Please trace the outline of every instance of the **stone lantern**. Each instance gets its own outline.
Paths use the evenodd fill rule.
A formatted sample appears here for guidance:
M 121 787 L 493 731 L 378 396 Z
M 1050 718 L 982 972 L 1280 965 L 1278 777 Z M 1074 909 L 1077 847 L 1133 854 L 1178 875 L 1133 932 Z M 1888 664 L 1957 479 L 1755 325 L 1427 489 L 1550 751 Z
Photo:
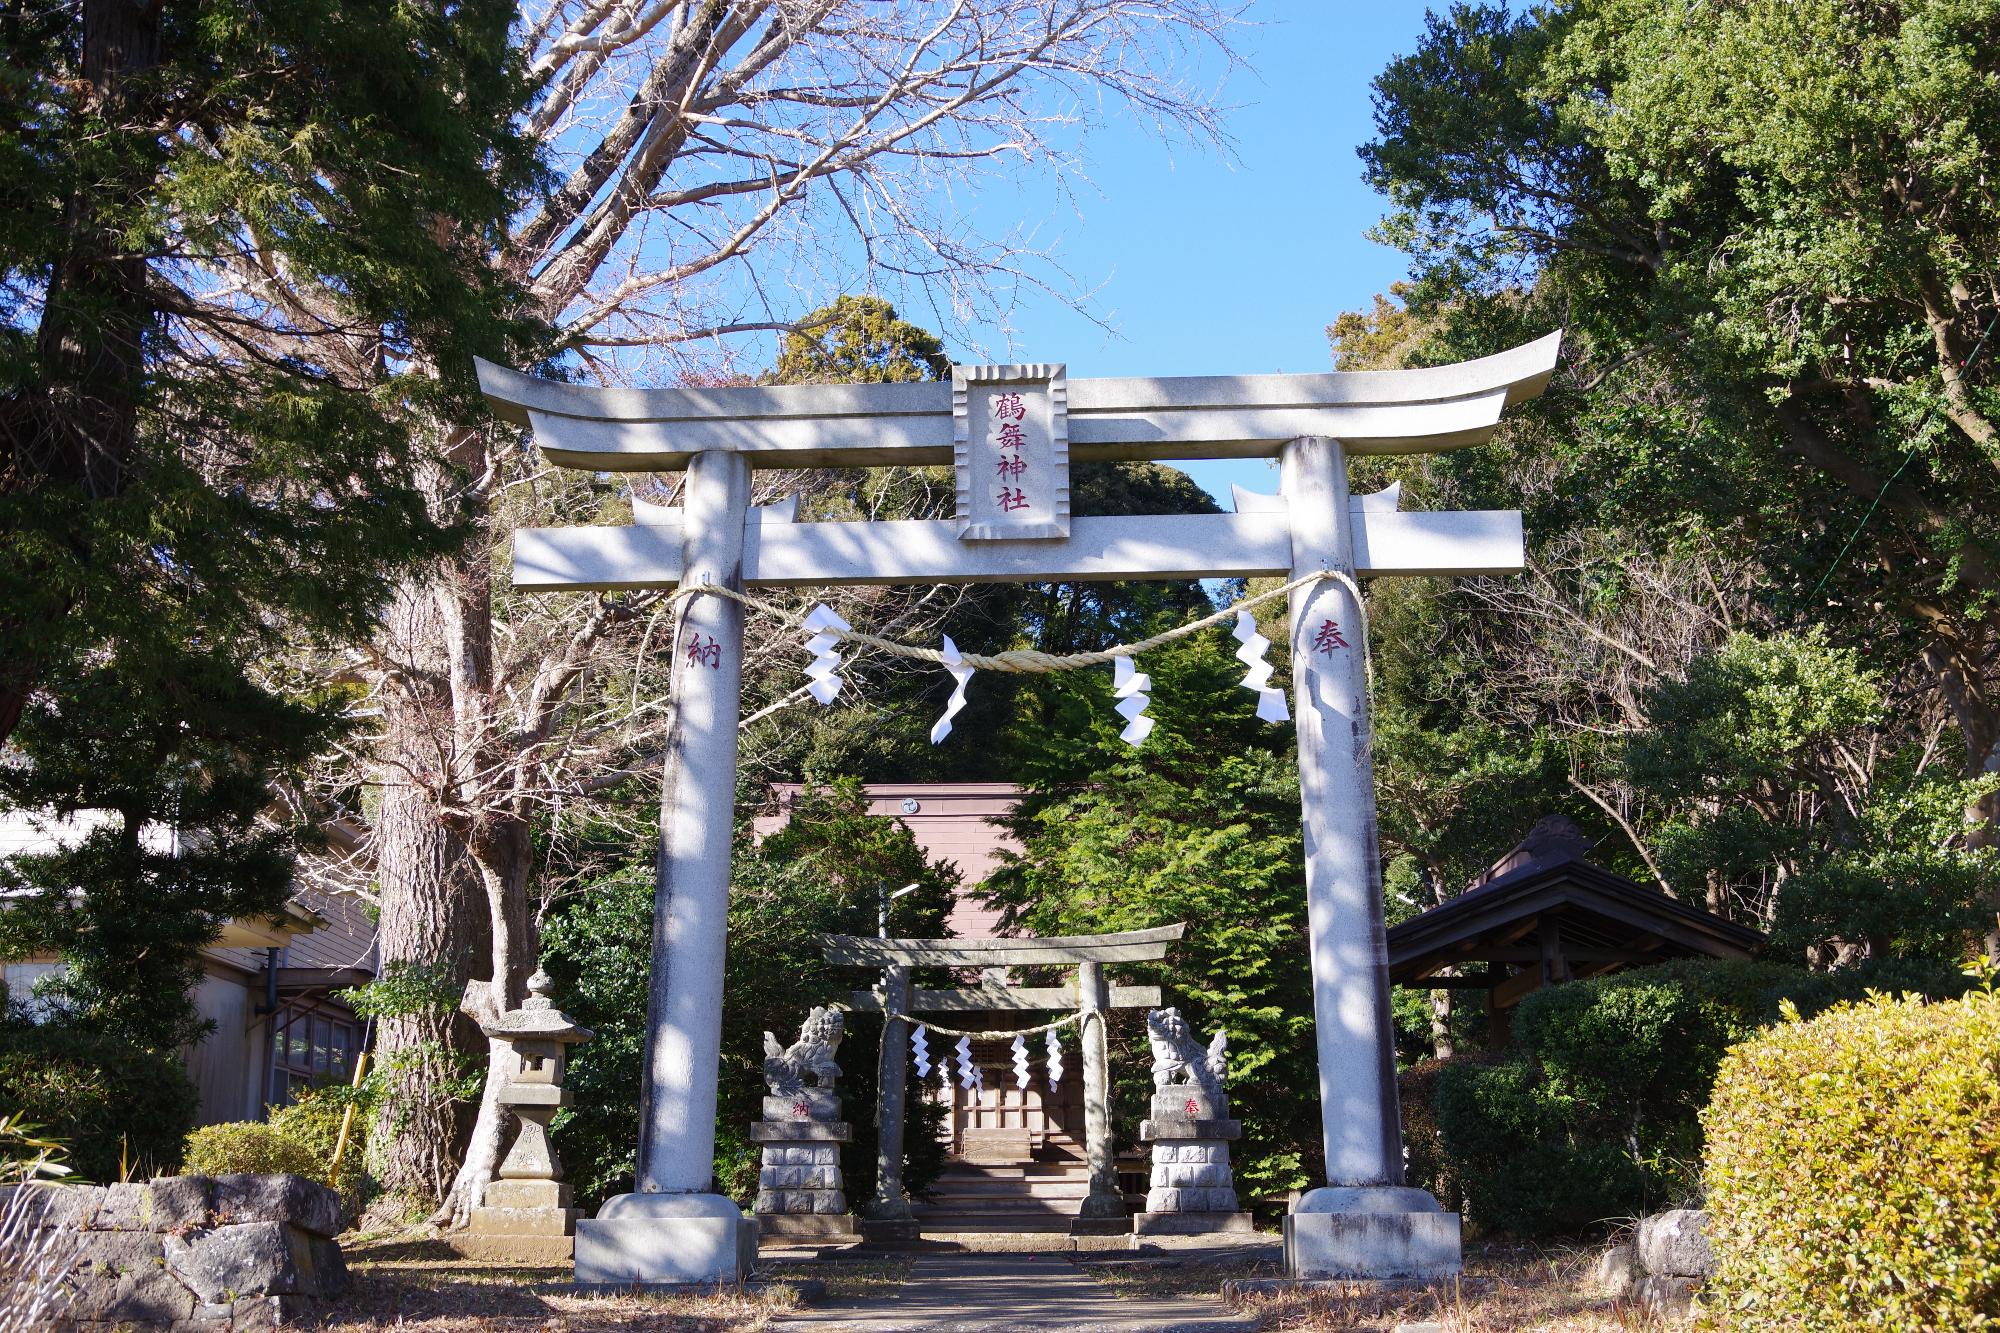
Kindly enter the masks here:
M 540 969 L 527 981 L 530 997 L 521 1008 L 504 1012 L 481 1028 L 489 1038 L 507 1042 L 515 1061 L 497 1097 L 516 1117 L 520 1129 L 494 1180 L 485 1187 L 481 1206 L 472 1210 L 468 1234 L 454 1240 L 455 1248 L 469 1257 L 533 1263 L 564 1263 L 573 1257 L 577 1210 L 571 1207 L 571 1187 L 561 1181 L 561 1166 L 548 1137 L 548 1124 L 557 1109 L 571 1104 L 572 1094 L 562 1086 L 569 1046 L 592 1038 L 593 1034 L 553 1006 L 551 979 Z

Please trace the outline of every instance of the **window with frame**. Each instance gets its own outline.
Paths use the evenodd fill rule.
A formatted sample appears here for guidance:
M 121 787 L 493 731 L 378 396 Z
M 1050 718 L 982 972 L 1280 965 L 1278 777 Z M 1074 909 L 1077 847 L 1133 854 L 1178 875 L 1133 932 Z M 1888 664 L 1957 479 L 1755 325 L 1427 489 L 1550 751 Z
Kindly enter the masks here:
M 347 1081 L 351 1076 L 361 1036 L 357 1022 L 311 1010 L 281 1012 L 274 1042 L 274 1100 L 281 1105 L 291 1104 L 301 1092 L 331 1083 Z

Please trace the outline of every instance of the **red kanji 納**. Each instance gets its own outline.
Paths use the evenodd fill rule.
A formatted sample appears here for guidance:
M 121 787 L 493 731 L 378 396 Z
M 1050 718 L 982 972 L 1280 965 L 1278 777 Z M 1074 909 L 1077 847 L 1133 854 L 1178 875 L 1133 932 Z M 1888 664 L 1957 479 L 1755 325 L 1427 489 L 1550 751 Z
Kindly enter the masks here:
M 700 634 L 691 632 L 686 648 L 687 660 L 690 665 L 700 665 L 714 669 L 719 668 L 722 652 L 719 642 L 711 637 L 704 643 Z

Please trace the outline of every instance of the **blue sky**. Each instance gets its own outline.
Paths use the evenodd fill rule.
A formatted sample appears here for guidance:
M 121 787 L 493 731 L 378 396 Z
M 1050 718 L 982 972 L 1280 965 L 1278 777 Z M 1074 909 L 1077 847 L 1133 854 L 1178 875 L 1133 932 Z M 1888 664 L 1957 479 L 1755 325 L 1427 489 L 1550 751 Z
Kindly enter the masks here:
M 1372 137 L 1369 83 L 1391 59 L 1416 48 L 1426 6 L 1406 0 L 1263 0 L 1236 41 L 1246 67 L 1225 88 L 1235 161 L 1198 147 L 1164 145 L 1147 130 L 1121 122 L 1097 131 L 1088 147 L 1093 192 L 1085 192 L 1076 210 L 1050 217 L 1042 231 L 1081 286 L 1095 290 L 1094 308 L 1115 331 L 1109 335 L 1051 295 L 1028 293 L 1010 319 L 1012 336 L 992 328 L 977 331 L 990 353 L 1024 361 L 1063 361 L 1071 377 L 1325 371 L 1331 365 L 1323 328 L 1344 310 L 1363 309 L 1405 271 L 1402 257 L 1363 235 L 1382 212 L 1382 199 L 1361 182 L 1356 147 Z M 1276 469 L 1260 461 L 1190 463 L 1186 469 L 1227 504 L 1230 481 L 1273 492 Z

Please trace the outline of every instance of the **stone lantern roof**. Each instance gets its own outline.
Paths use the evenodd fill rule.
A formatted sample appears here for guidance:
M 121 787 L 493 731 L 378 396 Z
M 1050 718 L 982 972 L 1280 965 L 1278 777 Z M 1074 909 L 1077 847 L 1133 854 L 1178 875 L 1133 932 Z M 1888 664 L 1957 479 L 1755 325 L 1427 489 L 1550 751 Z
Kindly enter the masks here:
M 546 972 L 539 968 L 526 982 L 530 995 L 521 1008 L 506 1011 L 481 1027 L 488 1036 L 504 1038 L 511 1041 L 538 1040 L 570 1044 L 592 1040 L 594 1033 L 557 1009 L 551 997 L 553 984 Z

